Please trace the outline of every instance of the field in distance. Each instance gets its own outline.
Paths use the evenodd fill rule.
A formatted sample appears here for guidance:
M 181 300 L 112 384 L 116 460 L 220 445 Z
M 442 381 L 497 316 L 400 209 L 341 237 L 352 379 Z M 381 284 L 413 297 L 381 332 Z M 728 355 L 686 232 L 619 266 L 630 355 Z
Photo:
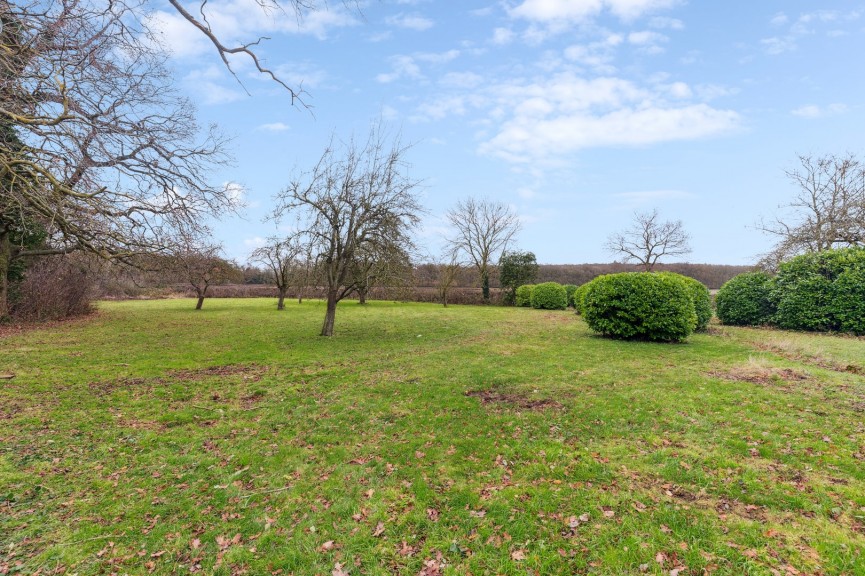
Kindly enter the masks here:
M 322 302 L 289 303 L 283 313 L 265 299 L 218 299 L 196 312 L 190 300 L 105 303 L 93 318 L 0 337 L 0 372 L 16 376 L 0 382 L 0 574 L 279 574 L 286 575 L 470 574 L 865 575 L 865 339 L 716 326 L 677 345 L 614 341 L 597 337 L 572 312 L 380 302 L 340 304 L 334 338 L 317 337 L 325 311 Z

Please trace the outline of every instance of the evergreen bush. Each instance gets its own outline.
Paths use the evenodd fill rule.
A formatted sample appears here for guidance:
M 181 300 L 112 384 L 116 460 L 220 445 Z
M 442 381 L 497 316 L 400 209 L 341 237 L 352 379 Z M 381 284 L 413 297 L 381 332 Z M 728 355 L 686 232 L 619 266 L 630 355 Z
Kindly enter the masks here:
M 546 282 L 534 286 L 531 293 L 531 306 L 536 309 L 559 310 L 564 310 L 567 306 L 567 296 L 566 289 L 561 284 L 554 282 Z
M 590 328 L 607 336 L 620 339 L 636 339 L 673 342 L 683 340 L 693 332 L 697 324 L 697 316 L 691 291 L 685 281 L 674 275 L 642 272 L 613 274 L 598 277 L 589 284 L 584 299 L 583 315 Z
M 769 323 L 774 313 L 774 307 L 770 299 L 771 276 L 764 272 L 750 272 L 737 275 L 722 285 L 716 296 L 716 312 L 720 322 L 727 325 L 750 326 L 757 326 Z
M 515 305 L 518 307 L 531 307 L 531 298 L 534 285 L 530 284 L 525 284 L 517 288 L 515 294 Z

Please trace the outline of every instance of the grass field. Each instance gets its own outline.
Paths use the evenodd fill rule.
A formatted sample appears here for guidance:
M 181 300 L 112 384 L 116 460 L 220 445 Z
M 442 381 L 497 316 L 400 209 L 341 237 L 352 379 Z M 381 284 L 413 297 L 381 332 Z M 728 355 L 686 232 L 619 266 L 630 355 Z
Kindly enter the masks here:
M 14 380 L 0 380 L 0 574 L 422 574 L 605 574 L 726 575 L 865 574 L 865 339 L 716 327 L 679 345 L 611 341 L 597 337 L 572 312 L 382 303 L 340 305 L 333 339 L 317 337 L 324 312 L 322 303 L 290 304 L 280 313 L 271 300 L 208 300 L 198 313 L 190 300 L 106 303 L 94 318 L 0 338 L 0 373 L 15 373 Z

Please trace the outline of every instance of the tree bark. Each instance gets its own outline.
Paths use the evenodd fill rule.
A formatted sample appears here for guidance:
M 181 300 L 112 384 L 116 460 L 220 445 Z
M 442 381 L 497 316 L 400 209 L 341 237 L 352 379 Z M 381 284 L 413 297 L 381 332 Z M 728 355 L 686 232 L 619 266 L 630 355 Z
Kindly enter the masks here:
M 195 309 L 196 310 L 201 310 L 203 305 L 204 299 L 205 299 L 206 289 L 203 291 L 197 288 L 196 290 L 198 297 L 197 303 Z
M 485 269 L 482 273 L 482 290 L 483 300 L 487 305 L 490 301 L 490 297 L 489 274 Z
M 284 301 L 286 294 L 286 290 L 282 289 L 279 292 L 277 307 L 278 311 L 284 310 Z
M 0 234 L 0 320 L 6 319 L 9 315 L 8 292 L 9 282 L 8 278 L 9 270 L 11 266 L 11 239 L 8 231 L 5 231 Z
M 364 305 L 366 304 L 367 289 L 363 289 L 358 291 L 359 299 L 359 304 Z
M 321 333 L 321 336 L 332 336 L 334 327 L 336 309 L 337 305 L 337 289 L 329 289 L 327 295 L 327 306 L 325 318 Z

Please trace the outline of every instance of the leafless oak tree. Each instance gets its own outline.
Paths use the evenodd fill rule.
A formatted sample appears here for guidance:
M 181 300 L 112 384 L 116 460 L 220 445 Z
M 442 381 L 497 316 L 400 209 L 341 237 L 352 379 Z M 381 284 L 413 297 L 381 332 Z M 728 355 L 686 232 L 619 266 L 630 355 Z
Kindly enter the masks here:
M 757 224 L 758 229 L 777 238 L 777 245 L 762 258 L 762 265 L 772 270 L 781 262 L 795 255 L 807 252 L 818 252 L 840 247 L 865 245 L 865 165 L 852 154 L 837 156 L 829 154 L 819 157 L 808 155 L 799 156 L 800 167 L 786 172 L 789 179 L 796 185 L 797 189 L 792 201 L 783 207 L 786 212 L 770 221 L 764 220 Z
M 610 253 L 624 256 L 624 262 L 634 262 L 641 266 L 647 271 L 651 271 L 659 260 L 666 256 L 682 256 L 690 253 L 689 236 L 685 231 L 681 220 L 661 222 L 656 208 L 650 213 L 635 213 L 633 222 L 630 228 L 622 232 L 611 235 L 607 240 L 605 247 Z
M 269 238 L 267 244 L 254 250 L 250 256 L 250 260 L 264 264 L 271 272 L 278 291 L 278 297 L 277 310 L 284 310 L 284 303 L 289 287 L 301 282 L 306 270 L 305 264 L 302 259 L 306 249 L 302 236 L 297 234 L 286 238 Z
M 507 204 L 486 199 L 479 200 L 471 198 L 458 202 L 456 206 L 447 212 L 447 219 L 454 230 L 453 237 L 448 239 L 449 246 L 455 253 L 464 255 L 479 273 L 484 302 L 490 302 L 489 280 L 492 264 L 498 260 L 516 234 L 521 230 L 521 224 L 519 218 Z
M 448 298 L 451 290 L 456 283 L 461 267 L 457 253 L 452 250 L 445 250 L 442 256 L 435 265 L 436 273 L 436 287 L 440 301 L 446 308 L 448 304 Z
M 419 183 L 408 176 L 405 158 L 407 148 L 397 141 L 389 145 L 381 126 L 376 125 L 364 144 L 353 140 L 343 146 L 332 141 L 317 163 L 310 171 L 297 175 L 283 192 L 278 195 L 275 217 L 295 216 L 297 228 L 310 238 L 326 290 L 327 306 L 321 336 L 332 336 L 337 303 L 358 289 L 357 267 L 362 257 L 371 254 L 390 254 L 411 247 L 410 231 L 418 224 L 422 209 L 415 193 Z
M 177 93 L 165 64 L 165 57 L 139 29 L 141 4 L 87 0 L 30 0 L 13 4 L 0 0 L 0 18 L 4 24 L 0 39 L 0 229 L 0 316 L 5 316 L 8 268 L 14 260 L 81 250 L 118 260 L 144 252 L 165 250 L 176 228 L 199 229 L 206 218 L 233 208 L 236 188 L 211 183 L 206 176 L 228 161 L 225 138 L 213 127 L 200 131 L 191 104 Z M 37 244 L 22 242 L 23 232 L 40 230 L 44 238 Z
M 242 272 L 234 265 L 223 258 L 221 246 L 210 244 L 185 242 L 176 246 L 170 257 L 173 269 L 170 271 L 173 275 L 181 277 L 192 286 L 196 293 L 197 299 L 195 310 L 201 310 L 210 286 L 242 280 Z

